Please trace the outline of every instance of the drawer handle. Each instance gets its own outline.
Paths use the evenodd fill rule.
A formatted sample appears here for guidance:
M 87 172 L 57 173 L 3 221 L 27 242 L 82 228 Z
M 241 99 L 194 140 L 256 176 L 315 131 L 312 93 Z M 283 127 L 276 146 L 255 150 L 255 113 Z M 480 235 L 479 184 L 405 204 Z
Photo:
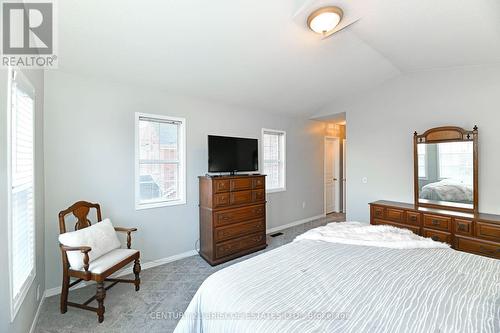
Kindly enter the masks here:
M 431 239 L 435 241 L 440 241 L 440 237 L 438 236 L 431 236 Z
M 495 254 L 500 253 L 500 248 L 496 250 L 493 250 L 481 245 L 480 244 L 479 249 L 480 251 L 486 253 L 491 254 Z
M 221 218 L 223 220 L 228 220 L 231 218 L 228 216 L 223 215 Z
M 433 226 L 436 226 L 440 224 L 441 223 L 437 220 L 433 219 L 431 222 Z
M 410 216 L 410 221 L 415 222 L 416 222 L 417 218 L 416 216 Z
M 467 231 L 467 229 L 465 225 L 463 224 L 459 224 L 458 226 L 458 230 L 461 231 Z

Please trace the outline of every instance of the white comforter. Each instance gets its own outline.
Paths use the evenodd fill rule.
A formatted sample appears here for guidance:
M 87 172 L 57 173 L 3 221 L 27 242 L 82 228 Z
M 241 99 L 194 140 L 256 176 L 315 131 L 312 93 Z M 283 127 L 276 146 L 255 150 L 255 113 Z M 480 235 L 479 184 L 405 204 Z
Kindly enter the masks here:
M 304 240 L 313 240 L 344 244 L 359 245 L 391 248 L 400 249 L 432 248 L 448 248 L 449 244 L 433 241 L 432 239 L 419 236 L 408 230 L 385 225 L 378 225 L 374 226 L 358 222 L 346 222 L 342 223 L 331 223 L 325 226 L 312 229 L 303 234 L 296 237 L 295 241 Z
M 472 186 L 461 183 L 460 182 L 448 179 L 443 179 L 445 180 L 428 184 L 422 187 L 420 194 L 421 199 L 444 201 L 457 202 L 472 202 L 473 198 L 473 190 Z
M 330 226 L 321 232 L 312 232 L 298 240 L 218 271 L 205 280 L 193 298 L 176 328 L 175 333 L 276 333 L 287 332 L 306 333 L 313 332 L 364 333 L 400 332 L 411 333 L 500 332 L 500 261 L 443 248 L 418 248 L 401 250 L 396 248 L 344 244 L 345 237 L 329 233 L 335 226 Z M 374 241 L 363 239 L 360 231 L 366 226 L 362 226 L 351 233 L 361 241 Z M 378 241 L 390 243 L 386 236 L 377 235 Z M 339 225 L 339 229 L 352 227 Z M 391 229 L 390 234 L 400 234 Z M 373 230 L 381 230 L 372 225 Z M 337 242 L 329 242 L 335 238 Z

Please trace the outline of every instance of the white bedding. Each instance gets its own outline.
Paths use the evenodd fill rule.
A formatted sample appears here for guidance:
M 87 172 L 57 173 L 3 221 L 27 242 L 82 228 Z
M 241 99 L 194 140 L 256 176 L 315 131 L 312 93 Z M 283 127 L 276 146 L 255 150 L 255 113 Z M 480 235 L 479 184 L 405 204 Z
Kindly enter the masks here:
M 342 223 L 331 223 L 324 226 L 309 230 L 303 234 L 296 237 L 295 241 L 306 240 L 312 240 L 354 245 L 359 245 L 391 248 L 400 249 L 432 248 L 448 248 L 449 244 L 433 241 L 432 239 L 419 236 L 409 230 L 386 225 L 377 225 L 375 226 L 358 222 L 346 222 Z
M 299 333 L 318 332 L 360 333 L 395 332 L 416 333 L 438 332 L 442 333 L 469 332 L 500 333 L 500 261 L 444 248 L 424 248 L 398 249 L 386 247 L 353 245 L 342 243 L 340 234 L 332 237 L 328 232 L 308 232 L 309 236 L 300 237 L 293 242 L 218 271 L 205 280 L 196 293 L 176 328 L 174 333 L 254 333 L 295 332 Z
M 442 201 L 460 202 L 464 203 L 473 201 L 473 191 L 472 186 L 468 185 L 449 179 L 445 179 L 438 182 L 431 183 L 423 186 L 419 197 L 422 199 Z

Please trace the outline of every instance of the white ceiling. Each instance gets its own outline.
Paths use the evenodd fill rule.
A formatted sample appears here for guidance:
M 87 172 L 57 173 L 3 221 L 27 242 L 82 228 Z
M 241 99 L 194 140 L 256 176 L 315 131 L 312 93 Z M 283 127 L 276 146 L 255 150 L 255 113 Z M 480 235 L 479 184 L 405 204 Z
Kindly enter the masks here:
M 369 88 L 404 72 L 459 66 L 479 65 L 500 62 L 500 0 L 348 0 L 341 1 L 307 0 L 274 0 L 270 1 L 240 0 L 105 0 L 58 0 L 59 20 L 59 69 L 66 72 L 153 88 L 175 94 L 207 99 L 260 110 L 308 116 L 339 97 Z M 301 20 L 305 15 L 325 3 L 348 7 L 346 15 L 360 17 L 360 21 L 330 38 L 323 40 L 308 30 Z

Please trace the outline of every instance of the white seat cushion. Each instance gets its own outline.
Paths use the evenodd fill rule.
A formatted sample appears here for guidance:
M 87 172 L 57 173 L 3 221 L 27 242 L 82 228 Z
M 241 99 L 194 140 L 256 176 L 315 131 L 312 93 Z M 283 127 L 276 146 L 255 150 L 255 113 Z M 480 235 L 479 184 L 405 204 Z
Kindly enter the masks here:
M 72 232 L 69 232 L 59 235 L 59 242 L 64 245 L 72 247 L 85 246 L 91 247 L 91 251 L 89 253 L 89 263 L 91 263 L 100 257 L 113 250 L 121 247 L 121 244 L 110 220 L 108 218 L 89 227 Z M 84 255 L 79 251 L 68 251 L 67 255 L 70 266 L 75 270 L 79 270 L 83 268 L 83 259 Z
M 115 249 L 103 255 L 89 264 L 89 270 L 91 273 L 100 274 L 116 264 L 133 255 L 138 252 L 138 250 L 130 249 Z M 82 268 L 76 270 L 84 271 L 84 269 Z M 72 266 L 71 269 L 75 269 Z

